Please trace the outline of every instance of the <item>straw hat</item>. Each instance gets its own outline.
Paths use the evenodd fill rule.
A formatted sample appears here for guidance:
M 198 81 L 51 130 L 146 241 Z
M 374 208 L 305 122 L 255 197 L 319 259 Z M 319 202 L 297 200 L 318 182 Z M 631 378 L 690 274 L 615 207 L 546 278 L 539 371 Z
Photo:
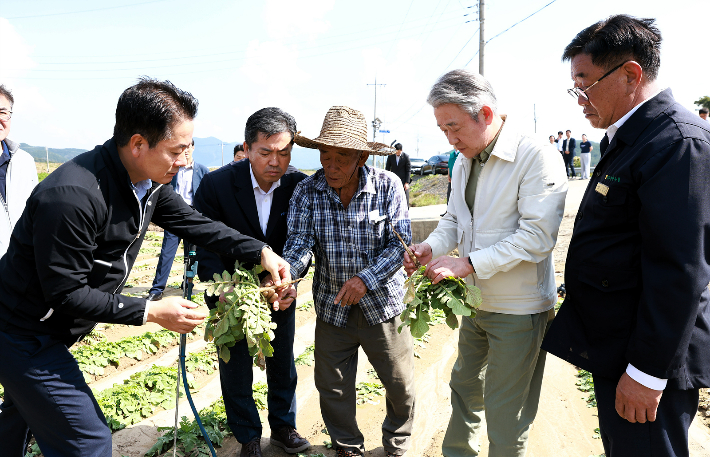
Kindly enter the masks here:
M 381 143 L 367 141 L 367 123 L 364 115 L 360 111 L 344 106 L 333 106 L 327 111 L 319 137 L 311 140 L 297 133 L 294 139 L 295 143 L 303 147 L 314 149 L 324 146 L 330 146 L 360 151 L 366 151 L 372 154 L 383 156 L 393 154 L 394 150 L 386 145 Z

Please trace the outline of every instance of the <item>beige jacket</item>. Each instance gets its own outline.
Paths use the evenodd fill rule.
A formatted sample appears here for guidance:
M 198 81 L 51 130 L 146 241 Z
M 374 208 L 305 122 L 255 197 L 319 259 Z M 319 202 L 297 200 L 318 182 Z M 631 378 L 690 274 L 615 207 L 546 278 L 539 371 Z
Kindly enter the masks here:
M 434 258 L 445 255 L 457 246 L 461 256 L 468 254 L 476 272 L 465 279 L 481 289 L 483 301 L 480 310 L 506 314 L 532 314 L 549 310 L 556 301 L 556 288 L 552 255 L 563 213 L 568 184 L 562 158 L 553 145 L 541 143 L 520 133 L 508 119 L 504 125 L 489 159 L 484 165 L 477 185 L 473 217 L 465 201 L 465 190 L 473 161 L 459 154 L 452 172 L 452 190 L 447 212 L 425 242 L 431 246 Z

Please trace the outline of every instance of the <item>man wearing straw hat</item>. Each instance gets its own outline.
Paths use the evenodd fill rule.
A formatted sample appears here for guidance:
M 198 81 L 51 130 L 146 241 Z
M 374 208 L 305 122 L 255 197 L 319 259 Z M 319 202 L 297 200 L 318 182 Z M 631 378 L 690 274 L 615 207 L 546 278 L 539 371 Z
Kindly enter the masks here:
M 387 456 L 403 455 L 409 447 L 414 411 L 413 343 L 410 332 L 399 333 L 400 315 L 405 307 L 402 301 L 404 276 L 401 261 L 404 250 L 392 227 L 406 240 L 411 240 L 411 228 L 402 184 L 394 173 L 371 168 L 365 165 L 370 154 L 388 155 L 394 152 L 383 144 L 367 142 L 367 125 L 363 113 L 347 107 L 335 106 L 326 114 L 320 136 L 312 140 L 296 134 L 295 141 L 299 146 L 320 150 L 322 169 L 299 183 L 292 196 L 288 217 L 289 237 L 283 252 L 293 275 L 300 276 L 313 256 L 316 264 L 313 292 L 317 317 L 315 335 L 315 383 L 320 395 L 321 412 L 338 457 L 364 455 L 364 438 L 356 423 L 356 381 L 358 348 L 363 348 L 386 390 L 386 417 L 382 426 L 384 448 Z

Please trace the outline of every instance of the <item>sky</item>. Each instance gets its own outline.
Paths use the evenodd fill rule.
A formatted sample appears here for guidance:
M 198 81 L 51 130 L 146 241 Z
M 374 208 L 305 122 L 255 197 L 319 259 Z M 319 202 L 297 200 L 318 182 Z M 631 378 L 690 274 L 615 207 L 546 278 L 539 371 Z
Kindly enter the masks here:
M 226 142 L 242 141 L 247 116 L 265 106 L 277 106 L 295 116 L 302 135 L 312 138 L 318 135 L 328 107 L 343 104 L 361 110 L 370 123 L 375 115 L 383 122 L 376 140 L 388 144 L 397 139 L 411 156 L 426 158 L 451 149 L 438 127 L 426 98 L 431 85 L 443 74 L 458 67 L 479 71 L 479 40 L 478 1 L 455 0 L 391 0 L 387 1 L 301 0 L 151 0 L 103 0 L 3 0 L 0 15 L 0 81 L 13 91 L 15 102 L 10 139 L 37 146 L 89 149 L 111 138 L 117 98 L 142 75 L 169 80 L 182 89 L 191 92 L 200 102 L 194 137 L 216 137 Z M 545 141 L 559 130 L 570 130 L 577 139 L 585 132 L 592 141 L 600 141 L 604 132 L 591 127 L 566 89 L 572 87 L 569 62 L 560 61 L 565 46 L 584 28 L 615 13 L 655 18 L 664 38 L 661 54 L 660 86 L 670 87 L 679 103 L 695 111 L 694 101 L 710 92 L 710 62 L 707 51 L 710 36 L 705 19 L 710 16 L 710 0 L 677 0 L 671 4 L 657 0 L 599 0 L 591 3 L 574 0 L 486 0 L 484 28 L 484 73 L 496 92 L 499 108 L 527 132 Z

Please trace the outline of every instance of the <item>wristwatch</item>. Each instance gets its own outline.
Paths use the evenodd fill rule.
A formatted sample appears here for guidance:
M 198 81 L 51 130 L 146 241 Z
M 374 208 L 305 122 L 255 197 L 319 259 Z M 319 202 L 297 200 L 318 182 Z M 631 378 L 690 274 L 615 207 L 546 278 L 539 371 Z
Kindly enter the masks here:
M 260 265 L 262 260 L 262 253 L 265 248 L 267 248 L 273 252 L 273 249 L 267 244 L 265 244 L 259 251 L 258 253 L 257 260 L 256 264 Z

